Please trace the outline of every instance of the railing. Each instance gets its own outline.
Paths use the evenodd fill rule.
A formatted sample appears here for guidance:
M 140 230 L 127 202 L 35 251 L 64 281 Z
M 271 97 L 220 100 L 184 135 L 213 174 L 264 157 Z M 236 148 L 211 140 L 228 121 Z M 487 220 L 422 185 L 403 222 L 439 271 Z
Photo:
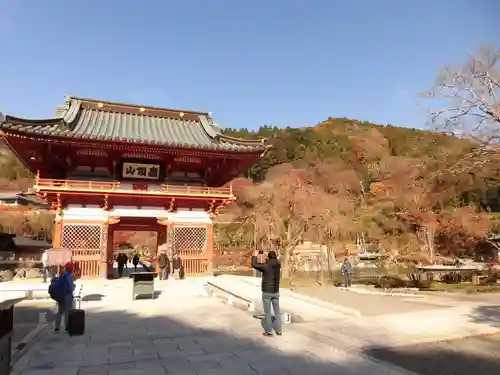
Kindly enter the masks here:
M 155 190 L 151 189 L 148 183 L 131 183 L 131 188 L 124 187 L 120 182 L 116 181 L 109 182 L 97 181 L 63 180 L 37 178 L 34 188 L 37 192 L 50 190 L 53 191 L 69 191 L 92 192 L 115 193 L 122 193 L 148 195 L 186 196 L 200 196 L 229 198 L 233 197 L 232 187 L 219 187 L 183 186 L 162 184 L 160 188 Z M 134 187 L 140 185 L 140 189 Z
M 223 292 L 226 295 L 227 299 L 227 304 L 229 305 L 233 305 L 233 298 L 235 298 L 245 302 L 246 303 L 248 307 L 248 311 L 253 312 L 255 312 L 255 306 L 253 301 L 245 297 L 236 294 L 217 285 L 207 281 L 205 285 L 207 289 L 213 289 L 212 292 L 212 297 L 216 297 L 217 295 L 217 291 Z

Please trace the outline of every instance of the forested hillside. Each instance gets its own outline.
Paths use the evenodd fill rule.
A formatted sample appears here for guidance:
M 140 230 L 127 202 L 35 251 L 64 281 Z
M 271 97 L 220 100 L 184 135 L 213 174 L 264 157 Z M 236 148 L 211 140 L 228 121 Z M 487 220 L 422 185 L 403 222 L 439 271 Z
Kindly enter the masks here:
M 0 140 L 0 191 L 24 191 L 33 186 L 33 177 L 31 173 L 25 169 L 21 162 L 15 157 L 5 143 Z
M 287 256 L 299 242 L 305 239 L 327 244 L 335 251 L 343 252 L 360 242 L 377 251 L 387 251 L 392 254 L 415 253 L 451 255 L 477 255 L 480 247 L 487 246 L 487 237 L 496 227 L 496 216 L 489 212 L 498 209 L 498 180 L 499 162 L 498 153 L 485 152 L 478 143 L 437 133 L 391 126 L 381 126 L 356 120 L 331 118 L 311 128 L 278 128 L 266 126 L 256 131 L 227 129 L 223 131 L 228 135 L 252 138 L 265 136 L 272 147 L 246 175 L 255 182 L 240 190 L 237 204 L 230 208 L 235 224 L 218 226 L 216 232 L 217 247 L 249 247 L 257 240 L 257 246 L 274 246 Z
M 452 137 L 420 130 L 389 126 L 382 126 L 360 121 L 342 118 L 331 118 L 313 127 L 280 129 L 276 127 L 264 126 L 255 131 L 250 131 L 246 129 L 223 129 L 224 133 L 231 136 L 247 138 L 264 137 L 272 147 L 266 154 L 250 171 L 248 177 L 256 181 L 263 180 L 268 169 L 277 164 L 292 162 L 299 162 L 302 166 L 315 164 L 319 160 L 343 160 L 358 170 L 366 169 L 369 164 L 389 157 L 422 158 L 433 160 L 454 157 L 468 152 L 474 147 L 472 143 Z

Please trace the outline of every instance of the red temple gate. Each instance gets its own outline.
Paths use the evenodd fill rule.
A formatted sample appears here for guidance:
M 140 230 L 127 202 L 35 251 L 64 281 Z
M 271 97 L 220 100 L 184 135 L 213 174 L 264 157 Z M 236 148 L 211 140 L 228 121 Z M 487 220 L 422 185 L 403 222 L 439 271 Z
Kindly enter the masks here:
M 236 199 L 228 182 L 247 171 L 268 148 L 262 139 L 252 140 L 229 137 L 219 131 L 209 112 L 169 109 L 73 97 L 67 97 L 66 104 L 58 107 L 54 119 L 33 120 L 7 115 L 0 122 L 0 135 L 11 150 L 37 178 L 34 189 L 41 198 L 46 199 L 56 214 L 52 246 L 72 249 L 77 276 L 109 276 L 112 265 L 112 234 L 116 224 L 123 220 L 136 227 L 144 218 L 110 217 L 116 207 L 127 207 L 133 210 L 142 210 L 144 206 L 161 211 L 160 216 L 148 219 L 163 221 L 179 212 L 202 212 L 206 217 L 193 222 L 167 219 L 164 225 L 155 227 L 170 253 L 179 251 L 188 275 L 198 275 L 210 270 L 212 259 L 212 229 L 211 218 L 223 207 Z M 79 206 L 80 215 L 71 210 Z

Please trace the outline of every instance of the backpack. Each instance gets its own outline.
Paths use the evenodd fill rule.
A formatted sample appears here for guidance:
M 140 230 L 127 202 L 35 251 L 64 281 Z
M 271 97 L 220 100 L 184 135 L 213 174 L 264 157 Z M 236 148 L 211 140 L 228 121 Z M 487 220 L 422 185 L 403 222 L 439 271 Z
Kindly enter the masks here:
M 51 298 L 56 301 L 59 302 L 63 300 L 66 294 L 66 281 L 63 277 L 59 276 L 55 276 L 51 281 L 48 291 Z

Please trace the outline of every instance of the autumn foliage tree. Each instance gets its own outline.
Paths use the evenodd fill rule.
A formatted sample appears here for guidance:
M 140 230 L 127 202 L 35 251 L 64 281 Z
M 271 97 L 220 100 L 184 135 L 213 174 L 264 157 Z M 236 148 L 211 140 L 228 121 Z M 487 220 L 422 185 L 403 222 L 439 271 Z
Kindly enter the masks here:
M 312 219 L 321 213 L 321 198 L 319 190 L 311 183 L 310 175 L 305 171 L 296 169 L 290 164 L 282 164 L 269 170 L 266 179 L 263 183 L 247 188 L 245 205 L 254 213 L 255 227 L 260 242 L 269 246 L 274 245 L 281 254 L 283 267 L 283 277 L 289 277 L 291 255 L 296 246 L 300 243 Z
M 20 209 L 16 210 L 12 210 L 0 211 L 0 230 L 3 232 L 26 236 L 35 237 L 50 238 L 52 233 L 54 217 L 53 213 L 47 211 L 43 211 L 27 209 Z

